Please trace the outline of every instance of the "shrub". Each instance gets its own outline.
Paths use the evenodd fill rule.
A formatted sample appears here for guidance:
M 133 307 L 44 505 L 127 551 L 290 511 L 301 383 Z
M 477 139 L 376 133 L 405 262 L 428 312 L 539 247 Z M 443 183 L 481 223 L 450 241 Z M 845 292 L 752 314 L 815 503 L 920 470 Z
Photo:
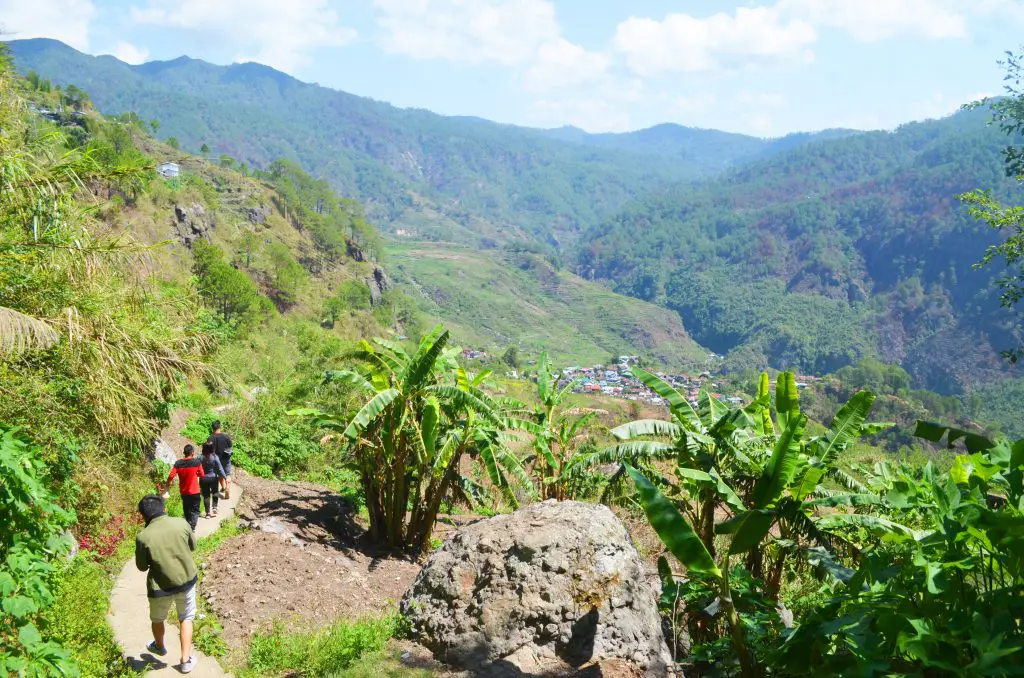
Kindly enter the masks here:
M 288 417 L 284 406 L 276 396 L 267 396 L 239 406 L 223 416 L 209 411 L 194 415 L 183 430 L 183 435 L 197 442 L 205 441 L 209 435 L 212 422 L 219 419 L 232 439 L 234 452 L 233 463 L 253 474 L 262 477 L 295 478 L 312 470 L 321 454 L 314 427 L 309 421 Z
M 121 650 L 114 640 L 112 631 L 106 620 L 108 601 L 113 581 L 101 565 L 78 557 L 70 566 L 59 571 L 51 580 L 51 587 L 55 596 L 55 601 L 42 618 L 42 624 L 45 633 L 68 650 L 84 676 L 130 676 L 135 675 L 123 661 Z
M 58 507 L 51 492 L 41 481 L 43 471 L 38 449 L 16 429 L 0 425 L 0 509 L 0 611 L 0 675 L 77 675 L 78 671 L 68 652 L 56 642 L 42 637 L 38 627 L 39 615 L 54 602 L 50 578 L 58 570 L 55 561 L 68 551 L 69 539 L 61 533 L 73 522 L 74 515 Z
M 248 663 L 250 668 L 259 673 L 271 673 L 288 672 L 303 676 L 323 676 L 350 666 L 364 655 L 381 651 L 389 639 L 400 630 L 400 617 L 393 615 L 377 619 L 366 619 L 354 622 L 340 621 L 325 629 L 309 632 L 290 632 L 280 623 L 275 624 L 268 632 L 259 632 L 254 635 L 251 642 Z

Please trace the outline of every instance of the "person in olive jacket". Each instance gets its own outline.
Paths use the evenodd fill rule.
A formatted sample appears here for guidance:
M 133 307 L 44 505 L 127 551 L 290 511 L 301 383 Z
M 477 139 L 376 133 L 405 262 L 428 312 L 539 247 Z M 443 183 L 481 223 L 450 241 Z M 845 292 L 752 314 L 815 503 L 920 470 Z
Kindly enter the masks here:
M 198 576 L 192 554 L 196 546 L 194 531 L 184 519 L 166 516 L 163 498 L 156 495 L 148 495 L 139 502 L 138 509 L 146 525 L 136 538 L 135 557 L 136 566 L 141 571 L 147 571 L 147 596 L 154 640 L 146 648 L 155 655 L 162 656 L 168 654 L 164 643 L 165 623 L 172 602 L 176 607 L 180 628 L 180 641 L 181 659 L 178 669 L 183 673 L 190 673 L 195 665 L 192 648 L 193 621 L 196 614 L 196 587 Z

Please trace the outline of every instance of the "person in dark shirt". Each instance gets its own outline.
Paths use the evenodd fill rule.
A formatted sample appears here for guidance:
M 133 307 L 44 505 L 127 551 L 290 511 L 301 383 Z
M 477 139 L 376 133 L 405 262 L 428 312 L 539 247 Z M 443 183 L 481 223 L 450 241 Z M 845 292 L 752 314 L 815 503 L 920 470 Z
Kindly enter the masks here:
M 201 497 L 200 480 L 203 475 L 203 468 L 201 460 L 195 454 L 195 449 L 193 445 L 189 444 L 184 447 L 184 458 L 176 461 L 170 471 L 167 481 L 168 489 L 176 476 L 178 478 L 183 507 L 184 517 L 194 531 L 197 527 L 200 511 Z
M 224 472 L 224 499 L 230 498 L 230 491 L 232 467 L 231 459 L 233 454 L 231 438 L 221 431 L 221 421 L 214 421 L 211 426 L 212 434 L 209 441 L 213 444 L 215 453 L 220 461 Z
M 203 446 L 201 459 L 203 474 L 200 483 L 206 519 L 216 515 L 219 496 L 218 485 L 224 482 L 225 474 L 212 442 L 208 440 Z

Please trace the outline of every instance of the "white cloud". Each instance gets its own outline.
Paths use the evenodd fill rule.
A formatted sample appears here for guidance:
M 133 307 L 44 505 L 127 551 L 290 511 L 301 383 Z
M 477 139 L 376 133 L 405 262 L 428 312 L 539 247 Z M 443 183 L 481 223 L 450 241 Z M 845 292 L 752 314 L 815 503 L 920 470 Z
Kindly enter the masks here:
M 213 39 L 235 50 L 237 61 L 257 61 L 290 73 L 311 61 L 307 52 L 319 47 L 344 45 L 356 37 L 356 31 L 340 24 L 338 13 L 331 9 L 326 0 L 218 0 L 151 0 L 146 8 L 132 7 L 131 16 L 135 22 L 189 30 L 208 34 Z
M 669 14 L 660 21 L 648 18 L 631 17 L 618 25 L 613 41 L 614 47 L 625 56 L 628 66 L 640 75 L 652 75 L 664 72 L 711 72 L 742 67 L 774 58 L 805 57 L 806 48 L 817 40 L 814 26 L 800 18 L 786 17 L 775 7 L 738 7 L 733 14 L 720 13 L 700 19 L 684 13 Z
M 752 131 L 755 135 L 767 138 L 773 136 L 774 122 L 768 115 L 750 115 L 746 119 L 747 128 Z
M 553 126 L 572 125 L 592 133 L 607 132 L 620 132 L 632 129 L 630 115 L 616 103 L 597 97 L 567 98 L 555 100 L 542 100 L 535 102 L 530 113 L 531 123 L 548 127 Z
M 524 75 L 524 81 L 531 90 L 550 90 L 593 82 L 607 75 L 611 60 L 608 55 L 587 50 L 562 38 L 540 45 L 533 63 Z
M 5 39 L 22 39 L 44 37 L 59 40 L 79 50 L 87 50 L 89 46 L 89 26 L 96 13 L 96 8 L 90 0 L 0 0 L 0 31 Z
M 811 22 L 815 25 L 842 29 L 861 41 L 876 41 L 902 35 L 916 35 L 931 39 L 959 38 L 967 36 L 966 15 L 970 5 L 962 0 L 836 0 L 780 0 L 776 8 L 784 14 Z
M 110 53 L 120 60 L 126 63 L 135 65 L 143 63 L 148 59 L 149 55 L 148 49 L 138 47 L 126 41 L 118 41 Z
M 534 59 L 542 45 L 560 41 L 560 32 L 553 4 L 547 0 L 373 0 L 378 12 L 377 24 L 386 32 L 381 43 L 387 51 L 420 59 L 443 59 L 457 62 L 476 63 L 493 62 L 508 66 L 526 63 Z
M 743 106 L 749 106 L 761 108 L 774 109 L 783 108 L 786 104 L 786 97 L 780 93 L 771 93 L 761 92 L 741 91 L 736 98 L 737 103 Z
M 718 99 L 714 93 L 698 93 L 688 96 L 678 96 L 672 99 L 670 103 L 671 109 L 678 113 L 685 114 L 701 113 L 711 109 L 718 104 Z

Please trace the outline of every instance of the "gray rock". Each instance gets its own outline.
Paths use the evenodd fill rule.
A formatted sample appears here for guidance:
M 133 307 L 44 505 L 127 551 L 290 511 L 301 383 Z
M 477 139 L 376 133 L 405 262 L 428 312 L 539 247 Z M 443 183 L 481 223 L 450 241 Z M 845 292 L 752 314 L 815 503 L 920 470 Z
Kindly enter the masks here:
M 352 240 L 347 240 L 347 255 L 354 260 L 358 262 L 365 262 L 367 259 L 362 249 Z
M 172 448 L 161 438 L 156 438 L 153 443 L 153 449 L 152 451 L 153 459 L 157 459 L 169 465 L 173 465 L 177 458 L 177 456 Z
M 253 224 L 262 226 L 266 225 L 266 221 L 271 211 L 269 207 L 262 204 L 256 207 L 249 207 L 245 208 L 245 213 L 248 220 Z
M 383 294 L 392 288 L 392 284 L 385 271 L 379 267 L 375 267 L 372 274 L 366 281 L 368 287 L 371 295 L 371 305 L 375 306 L 379 304 L 382 298 Z
M 208 214 L 201 203 L 194 203 L 189 207 L 174 205 L 173 227 L 178 238 L 185 246 L 191 248 L 192 244 L 199 238 L 205 238 L 209 241 L 209 231 L 216 227 L 215 219 L 212 213 Z
M 475 672 L 511 665 L 528 674 L 541 665 L 562 661 L 572 666 L 607 660 L 620 660 L 652 677 L 668 675 L 672 665 L 657 609 L 656 592 L 623 525 L 605 505 L 549 501 L 466 526 L 432 554 L 400 605 L 410 622 L 414 637 L 440 660 Z

